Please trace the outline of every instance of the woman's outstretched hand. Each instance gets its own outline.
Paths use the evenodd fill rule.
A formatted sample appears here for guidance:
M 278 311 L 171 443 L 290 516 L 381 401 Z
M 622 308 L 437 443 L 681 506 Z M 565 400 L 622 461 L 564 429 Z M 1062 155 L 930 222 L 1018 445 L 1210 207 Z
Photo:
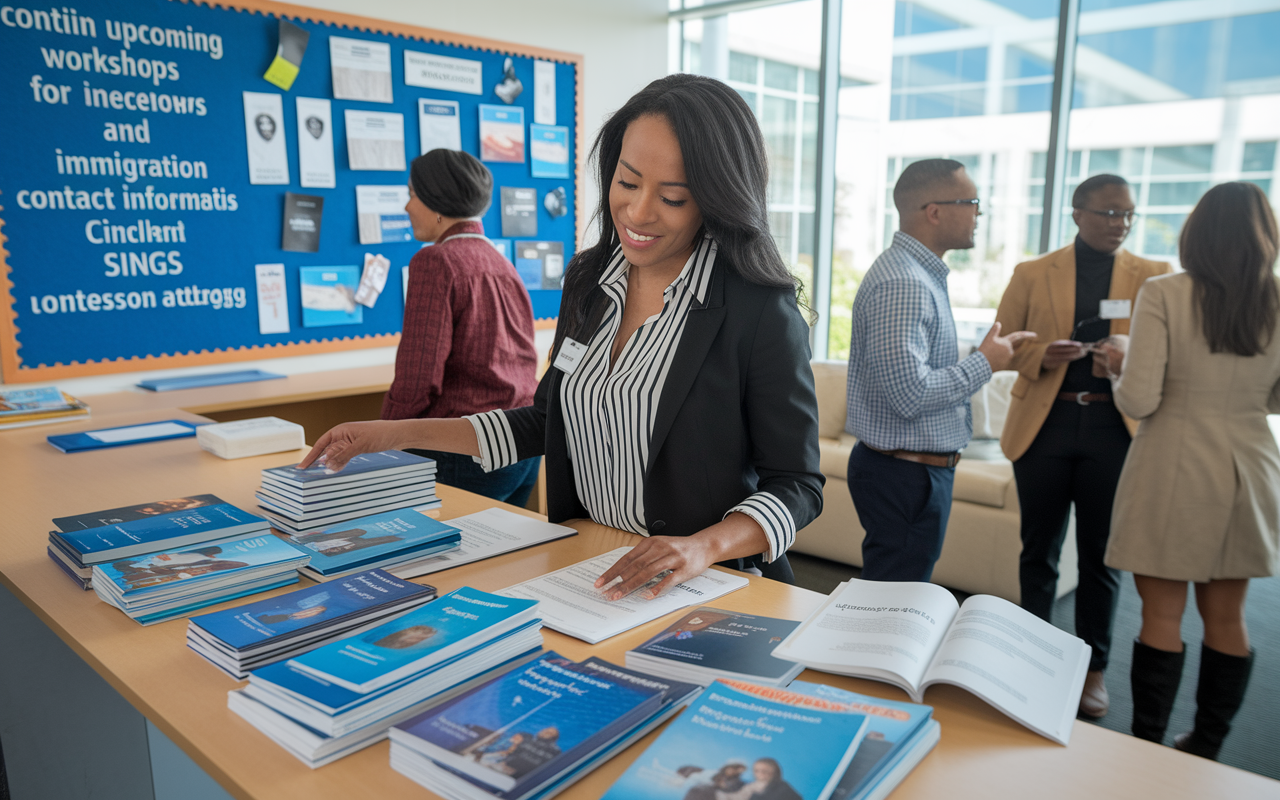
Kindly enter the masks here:
M 339 472 L 354 456 L 366 453 L 397 449 L 405 445 L 401 421 L 375 420 L 340 424 L 323 434 L 307 455 L 298 465 L 302 470 L 320 462 L 330 472 Z

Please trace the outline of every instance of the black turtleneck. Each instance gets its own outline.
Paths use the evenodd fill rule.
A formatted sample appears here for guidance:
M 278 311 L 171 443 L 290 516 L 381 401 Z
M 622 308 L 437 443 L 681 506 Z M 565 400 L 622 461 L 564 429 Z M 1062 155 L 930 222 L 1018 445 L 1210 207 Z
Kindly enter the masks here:
M 1102 253 L 1092 248 L 1077 235 L 1075 242 L 1076 282 L 1076 298 L 1073 324 L 1098 316 L 1101 301 L 1109 297 L 1115 255 Z M 1111 387 L 1108 379 L 1092 377 L 1092 355 L 1070 363 L 1061 388 L 1063 392 L 1111 393 Z M 1110 321 L 1102 320 L 1082 325 L 1074 337 L 1077 341 L 1092 343 L 1108 336 L 1110 331 Z

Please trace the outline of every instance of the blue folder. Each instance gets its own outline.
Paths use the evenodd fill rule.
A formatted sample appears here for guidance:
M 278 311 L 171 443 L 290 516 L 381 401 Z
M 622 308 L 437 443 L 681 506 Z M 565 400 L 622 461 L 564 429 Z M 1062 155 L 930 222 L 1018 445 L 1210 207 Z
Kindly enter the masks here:
M 121 426 L 67 434 L 51 435 L 47 437 L 47 441 L 58 450 L 69 453 L 116 447 L 140 443 L 190 437 L 196 436 L 197 424 L 175 419 L 143 423 L 137 425 Z M 149 436 L 143 431 L 138 436 L 121 439 L 117 441 L 103 441 L 90 435 L 122 430 L 127 428 L 144 427 L 164 424 L 174 424 L 185 429 L 181 432 L 174 432 L 156 436 Z
M 250 382 L 284 378 L 284 375 L 266 372 L 261 370 L 243 370 L 228 372 L 163 378 L 140 381 L 137 385 L 141 388 L 157 392 Z

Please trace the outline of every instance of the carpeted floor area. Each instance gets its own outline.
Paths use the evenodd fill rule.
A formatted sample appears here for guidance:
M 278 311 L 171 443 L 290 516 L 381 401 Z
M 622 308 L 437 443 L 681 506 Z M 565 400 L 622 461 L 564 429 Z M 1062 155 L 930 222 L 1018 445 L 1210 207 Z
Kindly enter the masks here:
M 1254 580 L 1250 587 L 1246 613 L 1251 640 L 1257 653 L 1253 675 L 1244 703 L 1218 761 L 1280 780 L 1280 577 Z M 1129 685 L 1132 644 L 1140 629 L 1140 601 L 1130 575 L 1124 576 L 1114 632 L 1114 644 L 1105 680 L 1111 697 L 1111 712 L 1096 724 L 1127 734 L 1132 716 L 1132 697 Z M 1192 728 L 1202 626 L 1191 598 L 1183 622 L 1183 638 L 1188 650 L 1183 680 L 1172 716 L 1166 743 L 1171 743 L 1173 735 Z M 857 567 L 800 554 L 788 554 L 798 585 L 827 595 L 842 581 L 859 575 Z M 1054 610 L 1054 624 L 1074 633 L 1074 592 L 1058 600 Z M 967 596 L 956 591 L 959 600 Z

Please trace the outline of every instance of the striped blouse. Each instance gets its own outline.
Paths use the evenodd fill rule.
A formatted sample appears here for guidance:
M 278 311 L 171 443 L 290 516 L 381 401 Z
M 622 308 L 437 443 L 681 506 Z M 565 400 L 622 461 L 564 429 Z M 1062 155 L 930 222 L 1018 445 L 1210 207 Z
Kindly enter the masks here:
M 630 265 L 618 248 L 599 282 L 610 303 L 577 368 L 561 382 L 561 396 L 569 451 L 578 497 L 595 522 L 646 536 L 644 483 L 654 422 L 665 381 L 681 340 L 690 309 L 704 305 L 718 248 L 710 237 L 705 237 L 675 280 L 665 289 L 663 310 L 646 320 L 628 340 L 611 370 L 609 356 L 623 316 Z M 772 562 L 795 542 L 796 527 L 789 509 L 770 492 L 756 492 L 724 513 L 741 512 L 755 520 L 765 532 L 769 543 L 765 558 Z M 504 411 L 497 410 L 465 417 L 475 428 L 482 456 L 478 460 L 485 472 L 515 464 L 516 444 Z

